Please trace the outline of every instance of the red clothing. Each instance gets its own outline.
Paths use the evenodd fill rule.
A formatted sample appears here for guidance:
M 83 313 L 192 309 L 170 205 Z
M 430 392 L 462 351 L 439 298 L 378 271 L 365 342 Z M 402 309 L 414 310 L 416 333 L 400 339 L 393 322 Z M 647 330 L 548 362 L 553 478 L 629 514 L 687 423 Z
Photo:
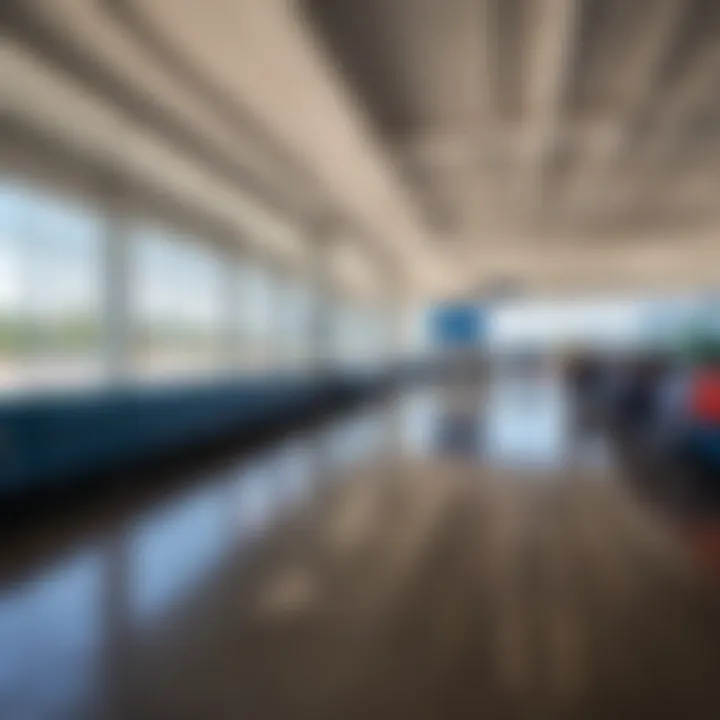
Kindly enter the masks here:
M 693 419 L 706 423 L 720 423 L 720 369 L 707 369 L 695 371 L 692 379 L 690 398 L 690 414 Z

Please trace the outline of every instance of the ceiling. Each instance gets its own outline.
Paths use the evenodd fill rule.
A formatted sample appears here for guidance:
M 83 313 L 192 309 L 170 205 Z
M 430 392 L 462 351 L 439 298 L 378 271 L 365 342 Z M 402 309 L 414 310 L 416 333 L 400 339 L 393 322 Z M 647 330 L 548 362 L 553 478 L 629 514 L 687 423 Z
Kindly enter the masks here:
M 47 0 L 12 0 L 0 3 L 2 87 L 0 95 L 0 135 L 9 121 L 79 156 L 88 157 L 186 207 L 195 206 L 221 220 L 231 237 L 278 255 L 298 255 L 298 244 L 312 258 L 314 245 L 328 249 L 324 232 L 357 246 L 376 273 L 374 292 L 399 289 L 413 296 L 447 293 L 452 277 L 432 242 L 406 186 L 397 179 L 394 165 L 369 128 L 368 119 L 310 30 L 299 19 L 293 0 Z
M 284 254 L 302 254 L 326 227 L 363 250 L 390 289 L 423 297 L 489 292 L 498 287 L 557 292 L 717 285 L 719 261 L 720 183 L 720 4 L 717 0 L 203 0 L 8 0 L 0 2 L 3 123 L 10 119 L 154 187 L 183 206 L 200 205 L 241 237 Z
M 720 4 L 717 0 L 305 0 L 302 5 L 307 18 L 370 118 L 372 127 L 395 163 L 439 249 L 456 264 L 458 274 L 480 289 L 502 277 L 535 289 L 647 286 L 661 287 L 716 283 L 718 277 L 720 202 Z

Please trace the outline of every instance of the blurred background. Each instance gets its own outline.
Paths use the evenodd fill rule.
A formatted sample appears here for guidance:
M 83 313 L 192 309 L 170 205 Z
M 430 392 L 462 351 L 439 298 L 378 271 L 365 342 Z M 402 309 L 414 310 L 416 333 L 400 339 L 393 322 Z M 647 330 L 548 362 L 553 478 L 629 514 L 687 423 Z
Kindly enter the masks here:
M 257 717 L 261 718 L 474 717 L 718 717 L 720 713 L 720 318 L 717 171 L 720 166 L 720 2 L 703 0 L 4 0 L 0 13 L 0 718 Z

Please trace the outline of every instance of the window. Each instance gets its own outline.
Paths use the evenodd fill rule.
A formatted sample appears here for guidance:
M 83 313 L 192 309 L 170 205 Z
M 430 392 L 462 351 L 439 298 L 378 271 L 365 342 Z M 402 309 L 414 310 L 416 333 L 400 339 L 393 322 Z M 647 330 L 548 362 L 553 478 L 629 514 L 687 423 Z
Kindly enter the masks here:
M 225 317 L 223 310 L 222 264 L 212 251 L 181 236 L 155 231 L 146 231 L 138 234 L 133 244 L 130 293 L 132 308 L 134 363 L 140 375 L 156 377 L 166 376 L 170 378 L 189 373 L 208 372 L 219 369 L 222 363 Z
M 277 319 L 276 331 L 277 335 L 278 361 L 280 368 L 287 370 L 296 370 L 307 365 L 310 359 L 310 345 L 309 341 L 311 330 L 312 310 L 312 296 L 310 290 L 295 277 L 284 277 L 279 282 L 276 295 Z
M 313 361 L 315 351 L 313 337 L 317 297 L 311 286 L 298 281 L 295 290 L 293 305 L 294 310 L 292 320 L 291 330 L 293 347 L 293 356 L 294 364 L 299 368 L 307 368 Z
M 347 300 L 338 300 L 334 309 L 332 325 L 332 360 L 343 367 L 351 367 L 358 364 L 358 332 L 356 311 L 353 305 Z
M 96 382 L 102 376 L 101 335 L 101 260 L 103 229 L 100 218 L 81 205 L 6 179 L 0 180 L 0 391 L 29 390 L 67 387 Z
M 307 366 L 315 350 L 311 342 L 314 294 L 301 277 L 277 275 L 259 262 L 228 262 L 227 255 L 196 239 L 156 226 L 139 226 L 117 241 L 128 242 L 117 255 L 106 244 L 108 229 L 103 203 L 90 205 L 60 193 L 46 191 L 7 176 L 0 176 L 0 393 L 94 386 L 126 370 L 141 377 L 172 380 L 187 374 L 212 376 L 223 370 L 243 373 L 274 369 L 293 370 Z M 109 276 L 110 263 L 123 263 L 118 276 Z M 106 288 L 108 277 L 118 284 Z
M 337 309 L 334 329 L 333 358 L 342 365 L 355 368 L 364 367 L 369 367 L 385 358 L 387 338 L 382 315 L 379 309 L 371 307 L 367 304 L 351 303 L 347 301 Z
M 382 359 L 385 351 L 384 344 L 382 322 L 381 314 L 378 309 L 370 306 L 365 306 L 359 311 L 357 320 L 358 330 L 358 353 L 363 362 L 369 365 L 377 362 Z
M 241 267 L 238 289 L 239 318 L 240 326 L 240 361 L 241 369 L 254 370 L 266 369 L 271 363 L 273 353 L 272 340 L 273 318 L 273 287 L 272 278 L 266 269 L 257 262 L 248 262 Z

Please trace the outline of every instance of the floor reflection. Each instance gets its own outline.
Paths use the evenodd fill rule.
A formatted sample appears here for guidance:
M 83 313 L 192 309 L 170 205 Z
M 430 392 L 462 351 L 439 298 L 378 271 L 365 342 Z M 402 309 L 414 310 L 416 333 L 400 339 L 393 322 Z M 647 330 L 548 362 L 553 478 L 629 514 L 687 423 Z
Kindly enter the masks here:
M 609 448 L 602 437 L 578 433 L 571 421 L 571 403 L 567 387 L 557 375 L 537 376 L 501 376 L 484 388 L 451 388 L 419 393 L 406 399 L 404 406 L 402 437 L 405 451 L 421 457 L 433 454 L 454 455 L 487 466 L 527 472 L 575 467 L 604 468 L 612 462 Z
M 575 439 L 570 432 L 568 392 L 558 378 L 551 376 L 521 378 L 504 378 L 489 387 L 483 432 L 483 448 L 490 462 L 500 463 L 515 467 L 559 467 L 566 464 L 572 453 Z
M 78 704 L 88 702 L 98 680 L 104 631 L 103 600 L 104 558 L 99 550 L 82 550 L 41 573 L 17 585 L 4 588 L 0 598 L 0 717 L 6 718 L 69 716 Z
M 293 530 L 277 551 L 282 563 L 257 581 L 255 609 L 270 617 L 295 617 L 299 611 L 334 614 L 336 607 L 346 607 L 348 627 L 363 628 L 364 612 L 380 612 L 391 584 L 396 594 L 413 579 L 437 533 L 452 533 L 433 552 L 450 552 L 449 547 L 502 547 L 502 552 L 525 557 L 526 546 L 505 548 L 508 538 L 552 535 L 546 518 L 533 507 L 539 496 L 489 481 L 495 469 L 511 470 L 515 479 L 540 471 L 548 479 L 560 467 L 608 470 L 613 460 L 601 437 L 579 437 L 572 429 L 568 392 L 556 376 L 502 377 L 481 388 L 427 388 L 310 431 L 299 433 L 256 455 L 230 461 L 210 474 L 198 473 L 197 482 L 133 510 L 126 520 L 109 523 L 65 558 L 46 568 L 22 568 L 24 579 L 9 577 L 0 588 L 0 717 L 69 717 L 103 705 L 102 693 L 114 676 L 108 660 L 121 645 L 129 652 L 168 623 L 229 572 L 240 595 L 215 599 L 213 607 L 226 607 L 226 622 L 236 623 L 247 600 L 240 577 L 243 566 L 286 527 L 288 518 L 306 516 L 318 535 L 310 544 Z M 470 488 L 450 475 L 433 473 L 431 463 L 449 458 L 477 471 Z M 570 534 L 580 532 L 567 510 L 571 505 L 583 514 L 588 503 L 582 491 L 553 512 Z M 602 519 L 594 523 L 599 534 L 590 541 L 600 568 L 613 564 L 612 548 L 603 546 Z M 368 468 L 403 457 L 411 470 L 368 477 Z M 450 584 L 466 576 L 452 552 L 447 557 Z M 555 574 L 553 552 L 564 545 L 553 534 L 545 562 Z M 335 505 L 322 505 L 316 501 L 334 487 L 342 491 Z M 634 523 L 615 515 L 612 520 L 622 534 Z M 253 670 L 246 669 L 245 686 L 254 692 Z M 241 638 L 255 638 L 255 625 L 239 631 Z M 496 590 L 493 585 L 477 602 L 487 602 Z M 622 501 L 610 498 L 604 508 L 622 507 Z M 512 594 L 513 579 L 497 591 Z M 543 508 L 555 498 L 543 496 Z M 474 537 L 481 530 L 492 537 Z
M 215 488 L 198 490 L 164 507 L 129 533 L 130 555 L 129 559 L 130 577 L 129 583 L 130 607 L 134 618 L 146 620 L 168 610 L 171 603 L 194 587 L 221 557 L 227 543 L 226 532 L 229 524 L 223 520 L 228 511 L 226 499 Z

